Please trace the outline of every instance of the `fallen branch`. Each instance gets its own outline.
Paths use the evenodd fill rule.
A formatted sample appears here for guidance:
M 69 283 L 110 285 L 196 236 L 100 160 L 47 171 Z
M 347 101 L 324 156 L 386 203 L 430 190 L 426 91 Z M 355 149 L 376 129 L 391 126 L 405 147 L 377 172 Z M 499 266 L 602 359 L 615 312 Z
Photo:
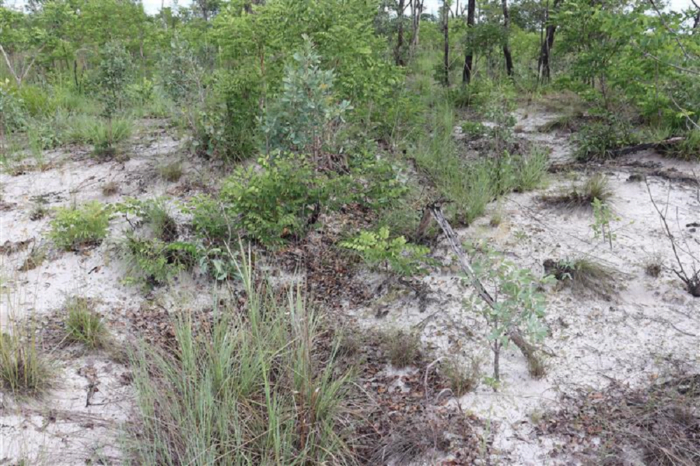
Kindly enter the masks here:
M 611 151 L 611 156 L 616 157 L 637 152 L 648 149 L 664 149 L 670 146 L 676 145 L 686 139 L 682 137 L 673 137 L 671 138 L 657 142 L 645 143 L 629 146 L 628 146 Z
M 427 207 L 444 233 L 453 251 L 457 257 L 461 268 L 482 300 L 491 308 L 495 308 L 496 302 L 483 285 L 476 275 L 463 249 L 458 242 L 454 231 L 448 221 L 446 220 L 438 203 L 434 203 Z M 510 328 L 508 334 L 510 340 L 518 347 L 525 357 L 530 365 L 537 366 L 542 365 L 536 354 L 539 351 L 550 356 L 555 355 L 528 343 L 518 328 Z

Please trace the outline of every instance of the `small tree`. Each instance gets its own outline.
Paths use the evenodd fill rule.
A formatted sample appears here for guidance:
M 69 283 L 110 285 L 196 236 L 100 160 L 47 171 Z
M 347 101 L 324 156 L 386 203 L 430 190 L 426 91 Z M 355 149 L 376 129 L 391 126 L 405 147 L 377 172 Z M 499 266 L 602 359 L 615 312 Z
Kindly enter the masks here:
M 348 101 L 337 102 L 333 90 L 334 72 L 320 69 L 320 57 L 307 37 L 302 50 L 294 54 L 294 63 L 286 67 L 281 95 L 267 107 L 262 127 L 267 141 L 268 150 L 278 149 L 305 152 L 313 155 L 315 162 L 320 163 L 322 150 L 331 143 L 339 123 L 343 122 L 343 114 L 351 108 Z
M 492 295 L 494 300 L 493 305 L 488 305 L 476 293 L 471 299 L 471 309 L 477 309 L 484 315 L 490 329 L 488 337 L 494 357 L 493 364 L 494 368 L 493 377 L 497 383 L 500 379 L 500 353 L 502 348 L 507 347 L 510 342 L 513 329 L 520 329 L 533 341 L 540 341 L 547 332 L 543 322 L 546 307 L 545 296 L 539 289 L 545 284 L 555 280 L 550 275 L 542 278 L 536 276 L 529 270 L 518 267 L 494 251 L 483 247 L 484 255 L 473 263 L 474 273 L 478 280 L 491 286 L 495 291 Z M 530 367 L 531 374 L 539 368 Z
M 101 53 L 101 61 L 98 69 L 97 82 L 100 88 L 100 98 L 103 104 L 103 115 L 108 121 L 108 136 L 105 141 L 101 143 L 103 147 L 95 148 L 103 154 L 114 153 L 114 140 L 112 128 L 112 120 L 116 113 L 120 111 L 126 98 L 126 88 L 132 69 L 131 57 L 122 44 L 118 42 L 109 42 L 104 47 Z

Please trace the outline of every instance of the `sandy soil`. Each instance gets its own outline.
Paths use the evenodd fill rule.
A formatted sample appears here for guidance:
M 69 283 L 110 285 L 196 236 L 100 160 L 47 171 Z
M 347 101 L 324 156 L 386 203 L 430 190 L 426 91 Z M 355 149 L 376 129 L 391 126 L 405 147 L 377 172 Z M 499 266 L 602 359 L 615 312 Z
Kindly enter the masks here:
M 534 425 L 545 411 L 556 408 L 560 395 L 584 388 L 592 390 L 603 387 L 614 380 L 633 385 L 651 381 L 663 376 L 671 365 L 681 362 L 694 372 L 700 369 L 700 298 L 694 298 L 686 292 L 681 282 L 668 268 L 657 279 L 645 275 L 645 262 L 658 256 L 667 268 L 674 265 L 674 256 L 643 182 L 627 182 L 631 170 L 602 166 L 614 193 L 612 204 L 619 220 L 612 223 L 616 237 L 612 247 L 593 237 L 591 212 L 569 213 L 548 208 L 539 199 L 543 193 L 556 193 L 587 177 L 582 173 L 552 175 L 548 188 L 535 193 L 513 194 L 491 206 L 489 212 L 471 227 L 457 232 L 461 240 L 473 243 L 484 240 L 520 266 L 543 275 L 543 260 L 588 257 L 616 270 L 616 290 L 608 296 L 575 293 L 569 287 L 553 286 L 547 290 L 548 301 L 546 322 L 550 332 L 542 344 L 556 356 L 547 359 L 547 375 L 536 381 L 528 374 L 526 360 L 513 344 L 501 357 L 502 385 L 497 392 L 483 382 L 475 392 L 450 402 L 459 404 L 462 410 L 492 421 L 487 435 L 493 439 L 492 460 L 497 464 L 528 465 L 570 464 L 571 458 L 565 455 L 555 458 L 551 455 L 558 440 L 535 435 Z M 465 286 L 444 240 L 435 253 L 444 265 L 422 279 L 430 290 L 430 304 L 423 313 L 416 304 L 404 299 L 391 305 L 381 304 L 383 318 L 377 319 L 377 304 L 355 312 L 358 322 L 367 327 L 393 329 L 419 329 L 424 346 L 434 349 L 436 358 L 456 357 L 467 365 L 473 357 L 481 358 L 485 377 L 492 374 L 492 357 L 488 347 L 486 322 L 481 315 L 463 304 L 473 291 Z M 648 181 L 654 199 L 662 208 L 668 204 L 677 237 L 685 240 L 691 249 L 700 252 L 700 233 L 684 225 L 700 220 L 700 199 L 697 186 L 689 186 L 651 177 Z M 517 112 L 523 136 L 552 149 L 556 162 L 568 162 L 558 146 L 563 136 L 537 132 L 537 128 L 555 115 L 530 110 Z M 661 166 L 691 171 L 692 164 L 665 160 L 652 153 L 643 153 L 640 158 Z M 499 209 L 504 221 L 495 228 L 489 225 L 489 216 Z M 685 256 L 687 268 L 692 262 Z
M 608 296 L 574 293 L 570 288 L 554 286 L 547 289 L 548 305 L 546 321 L 550 332 L 542 344 L 556 356 L 548 358 L 546 377 L 533 381 L 521 354 L 512 346 L 501 356 L 502 385 L 497 393 L 483 382 L 475 392 L 450 402 L 489 421 L 483 434 L 493 441 L 492 463 L 515 465 L 568 464 L 566 456 L 552 457 L 558 439 L 537 436 L 533 425 L 546 410 L 556 408 L 560 395 L 583 387 L 594 389 L 616 380 L 634 385 L 663 376 L 670 363 L 678 361 L 699 370 L 700 302 L 685 292 L 679 280 L 667 269 L 656 279 L 644 274 L 645 261 L 657 255 L 667 267 L 673 266 L 673 255 L 643 183 L 626 181 L 633 169 L 619 166 L 598 167 L 607 175 L 614 193 L 613 207 L 620 220 L 612 223 L 617 236 L 612 249 L 592 235 L 590 213 L 568 213 L 548 209 L 537 199 L 545 192 L 555 192 L 586 176 L 582 172 L 552 174 L 548 187 L 535 193 L 514 194 L 491 206 L 489 213 L 468 229 L 457 231 L 462 240 L 485 240 L 522 266 L 541 274 L 543 260 L 590 256 L 617 270 L 617 289 Z M 41 399 L 32 401 L 0 397 L 0 465 L 26 459 L 32 464 L 85 464 L 86 460 L 114 464 L 121 463 L 120 425 L 128 419 L 134 401 L 127 368 L 103 353 L 81 353 L 71 349 L 45 348 L 54 352 L 57 386 Z M 1 173 L 0 246 L 30 240 L 40 244 L 48 228 L 47 220 L 31 220 L 28 215 L 40 197 L 49 208 L 93 199 L 114 203 L 127 196 L 185 198 L 184 181 L 167 184 L 157 176 L 158 165 L 178 158 L 182 144 L 163 133 L 132 148 L 130 161 L 98 163 L 79 151 L 62 151 L 46 154 L 51 167 L 44 171 L 28 171 L 18 176 Z M 125 332 L 124 316 L 156 300 L 169 310 L 175 301 L 192 305 L 208 293 L 197 280 L 182 280 L 175 294 L 167 288 L 145 298 L 138 288 L 122 285 L 123 265 L 108 253 L 124 224 L 114 221 L 109 242 L 83 253 L 50 252 L 49 260 L 31 272 L 17 272 L 30 248 L 0 256 L 0 324 L 7 330 L 14 319 L 30 317 L 39 323 L 51 320 L 68 295 L 97 298 L 97 311 L 103 314 L 118 337 Z M 370 328 L 420 328 L 422 342 L 437 358 L 455 357 L 465 361 L 480 356 L 486 376 L 492 371 L 483 317 L 462 305 L 471 292 L 464 285 L 444 241 L 433 252 L 443 265 L 421 279 L 430 289 L 429 305 L 424 312 L 410 299 L 369 304 L 365 307 L 346 309 L 360 325 Z M 699 251 L 700 233 L 684 225 L 700 221 L 700 200 L 697 187 L 650 177 L 649 186 L 656 201 L 678 211 L 677 234 Z M 558 115 L 535 108 L 517 111 L 519 135 L 550 149 L 552 162 L 568 162 L 571 148 L 566 135 L 538 132 L 538 128 Z M 655 164 L 692 172 L 694 165 L 667 161 L 652 153 L 634 155 Z M 100 187 L 109 180 L 118 182 L 121 194 L 105 198 Z M 489 226 L 489 215 L 499 209 L 504 221 L 497 227 Z M 199 172 L 197 166 L 185 166 L 187 174 Z M 386 313 L 381 319 L 376 317 L 379 304 Z M 367 276 L 368 283 L 377 283 L 377 277 Z

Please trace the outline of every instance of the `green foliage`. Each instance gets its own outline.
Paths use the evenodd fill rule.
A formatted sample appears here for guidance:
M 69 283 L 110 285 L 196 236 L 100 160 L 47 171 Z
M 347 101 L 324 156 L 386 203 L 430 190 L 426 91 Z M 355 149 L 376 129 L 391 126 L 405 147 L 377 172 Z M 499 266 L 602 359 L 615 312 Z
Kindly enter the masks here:
M 121 109 L 127 99 L 126 88 L 131 76 L 132 68 L 131 57 L 120 42 L 114 41 L 105 44 L 101 52 L 101 60 L 97 72 L 97 81 L 100 91 L 100 97 L 104 104 L 103 113 L 106 118 L 111 119 L 117 110 Z
M 403 236 L 391 238 L 388 227 L 381 227 L 377 232 L 367 231 L 362 231 L 355 237 L 349 240 L 340 242 L 340 246 L 358 252 L 370 267 L 382 266 L 385 271 L 404 276 L 414 275 L 422 272 L 422 266 L 430 262 L 427 256 L 430 252 L 429 248 L 409 243 Z
M 591 226 L 595 238 L 601 238 L 604 242 L 608 242 L 611 250 L 613 241 L 616 237 L 616 235 L 611 229 L 610 224 L 612 220 L 619 220 L 619 218 L 614 215 L 609 205 L 597 198 L 594 198 L 592 203 L 594 218 L 594 222 Z
M 577 160 L 584 162 L 597 159 L 609 158 L 613 156 L 616 149 L 633 144 L 634 140 L 630 130 L 629 126 L 618 118 L 611 117 L 601 121 L 595 122 L 583 126 L 579 132 L 575 135 L 574 140 L 577 148 L 575 154 Z
M 307 36 L 303 49 L 292 56 L 296 64 L 286 66 L 282 90 L 278 98 L 267 108 L 262 129 L 266 136 L 268 149 L 280 149 L 312 154 L 315 159 L 319 158 L 322 150 L 331 144 L 337 125 L 343 121 L 343 114 L 351 107 L 348 101 L 337 102 L 333 90 L 334 71 L 325 71 L 320 68 L 321 60 Z
M 137 433 L 130 432 L 130 444 L 137 462 L 145 464 L 219 464 L 225 466 L 242 466 L 252 464 L 354 464 L 348 435 L 344 432 L 346 415 L 344 407 L 350 390 L 350 379 L 334 362 L 335 354 L 322 344 L 322 329 L 318 317 L 308 310 L 301 290 L 291 290 L 281 298 L 266 287 L 256 288 L 257 281 L 248 263 L 239 264 L 244 286 L 246 307 L 216 310 L 212 327 L 199 326 L 188 313 L 175 318 L 175 340 L 168 350 L 153 346 L 142 346 L 133 354 L 134 384 L 141 430 Z
M 26 125 L 26 114 L 23 107 L 23 103 L 20 97 L 16 93 L 13 88 L 9 83 L 9 79 L 4 82 L 0 82 L 0 129 L 3 133 L 17 131 L 24 129 Z
M 189 270 L 196 264 L 198 252 L 196 245 L 185 242 L 175 242 L 167 243 L 159 239 L 147 239 L 138 237 L 131 232 L 126 237 L 122 250 L 126 257 L 129 269 L 126 280 L 127 283 L 140 283 L 149 286 L 155 286 L 167 284 L 182 271 Z
M 492 286 L 496 292 L 490 293 L 495 299 L 493 306 L 488 306 L 475 292 L 471 298 L 470 307 L 482 313 L 490 327 L 489 339 L 494 356 L 494 378 L 497 382 L 500 378 L 499 367 L 500 349 L 509 345 L 511 329 L 520 329 L 535 342 L 541 340 L 546 334 L 544 319 L 546 307 L 545 295 L 540 291 L 541 287 L 555 280 L 550 276 L 541 278 L 528 269 L 519 267 L 511 261 L 506 260 L 504 256 L 483 245 L 478 249 L 482 252 L 473 262 L 474 274 L 483 283 Z
M 72 342 L 80 343 L 91 349 L 101 348 L 105 345 L 108 334 L 105 326 L 102 317 L 92 310 L 94 303 L 91 303 L 89 299 L 78 297 L 69 298 L 64 307 L 66 314 L 64 322 L 68 340 Z
M 146 200 L 141 200 L 132 198 L 128 198 L 116 206 L 116 210 L 127 215 L 131 214 L 139 217 L 149 228 L 151 233 L 154 237 L 166 242 L 170 242 L 176 239 L 178 234 L 177 225 L 171 214 L 170 207 L 168 206 L 165 198 L 158 198 Z
M 107 235 L 111 214 L 111 209 L 96 201 L 92 201 L 77 207 L 58 208 L 54 219 L 50 222 L 51 228 L 49 235 L 57 246 L 65 250 L 75 250 L 81 247 L 100 244 Z
M 313 218 L 326 203 L 329 198 L 329 192 L 318 177 L 303 159 L 285 158 L 279 157 L 273 163 L 264 159 L 260 160 L 261 170 L 239 168 L 236 173 L 225 181 L 221 193 L 221 197 L 230 213 L 229 218 L 237 216 L 239 224 L 247 231 L 248 235 L 265 245 L 272 246 L 280 245 L 284 239 L 302 235 L 313 222 Z

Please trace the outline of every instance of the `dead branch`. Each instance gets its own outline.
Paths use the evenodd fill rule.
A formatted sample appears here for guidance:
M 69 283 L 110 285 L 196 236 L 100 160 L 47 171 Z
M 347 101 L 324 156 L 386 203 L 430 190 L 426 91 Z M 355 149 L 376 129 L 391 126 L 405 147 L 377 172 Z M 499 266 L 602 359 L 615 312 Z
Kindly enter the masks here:
M 670 146 L 678 144 L 686 139 L 682 137 L 673 137 L 659 142 L 644 143 L 630 146 L 628 146 L 611 151 L 612 156 L 616 157 L 648 149 L 664 149 Z
M 695 297 L 700 297 L 700 272 L 695 270 L 690 276 L 686 271 L 680 257 L 675 237 L 671 231 L 667 221 L 668 202 L 664 212 L 659 208 L 652 195 L 648 181 L 644 181 L 651 201 L 653 206 L 660 218 L 666 236 L 670 242 L 678 268 L 671 269 L 677 277 L 683 281 L 686 286 L 688 292 Z
M 439 205 L 435 203 L 427 207 L 444 233 L 453 251 L 456 255 L 463 271 L 480 297 L 489 307 L 494 308 L 496 303 L 492 296 L 490 295 L 476 275 L 463 249 L 459 244 L 455 233 L 448 221 L 445 218 Z M 529 343 L 517 328 L 511 328 L 509 331 L 510 340 L 518 347 L 530 364 L 539 364 L 540 362 L 535 352 L 540 351 L 548 355 L 553 356 L 553 354 L 545 351 Z

